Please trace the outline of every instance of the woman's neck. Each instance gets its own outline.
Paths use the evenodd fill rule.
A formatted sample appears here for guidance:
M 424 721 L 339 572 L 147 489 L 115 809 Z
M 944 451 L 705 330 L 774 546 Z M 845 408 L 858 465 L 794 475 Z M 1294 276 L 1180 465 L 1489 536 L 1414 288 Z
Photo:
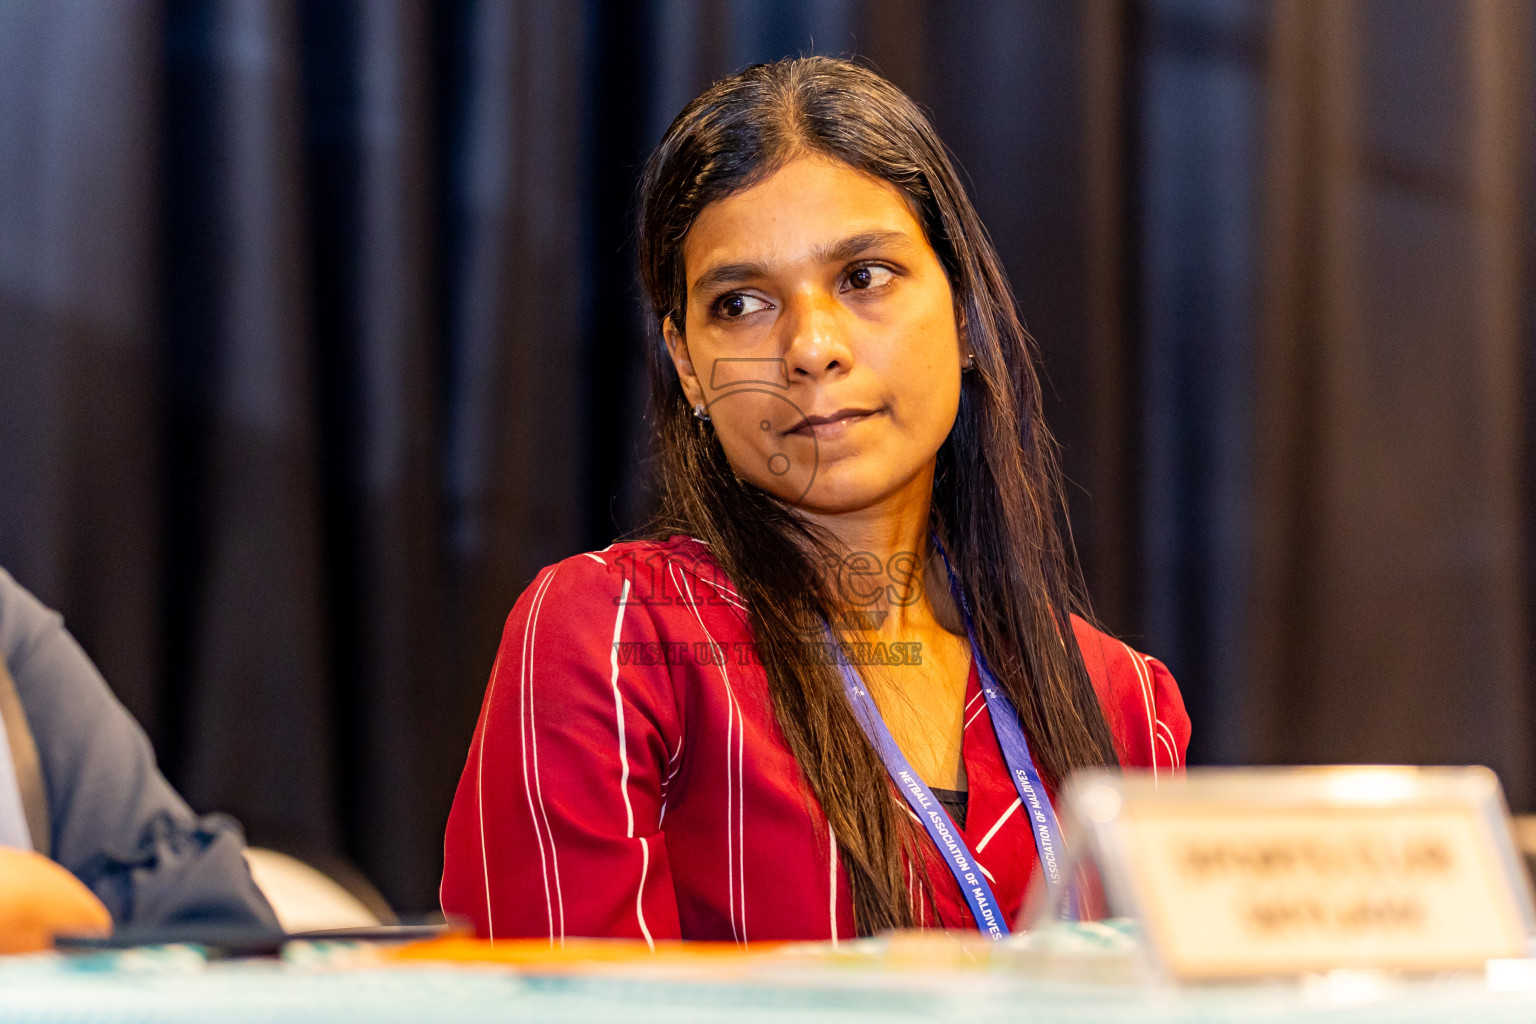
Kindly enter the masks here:
M 873 632 L 889 636 L 901 636 L 937 626 L 951 632 L 964 632 L 949 593 L 947 573 L 929 538 L 933 469 L 932 465 L 909 484 L 864 508 L 833 513 L 802 512 L 803 516 L 830 534 L 842 559 L 838 575 L 829 581 L 834 595 L 848 602 L 848 610 L 879 622 Z

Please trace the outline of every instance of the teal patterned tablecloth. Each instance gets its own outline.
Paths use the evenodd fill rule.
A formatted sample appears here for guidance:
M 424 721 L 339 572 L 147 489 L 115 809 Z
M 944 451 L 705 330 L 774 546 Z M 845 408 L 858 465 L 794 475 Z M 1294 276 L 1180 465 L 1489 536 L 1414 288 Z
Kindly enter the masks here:
M 1123 1024 L 1127 1022 L 1325 1022 L 1343 1024 L 1536 1021 L 1536 991 L 1491 992 L 1481 974 L 1403 981 L 1371 976 L 1196 988 L 1128 983 L 1069 983 L 1012 971 L 932 972 L 906 970 L 794 971 L 736 982 L 637 976 L 527 975 L 505 968 L 435 965 L 393 966 L 363 957 L 301 955 L 279 960 L 208 963 L 193 949 L 171 947 L 119 954 L 0 958 L 0 1021 L 72 1024 L 335 1022 L 580 1022 L 607 1021 L 753 1024 L 773 1022 L 934 1022 L 974 1024 L 997 1021 Z

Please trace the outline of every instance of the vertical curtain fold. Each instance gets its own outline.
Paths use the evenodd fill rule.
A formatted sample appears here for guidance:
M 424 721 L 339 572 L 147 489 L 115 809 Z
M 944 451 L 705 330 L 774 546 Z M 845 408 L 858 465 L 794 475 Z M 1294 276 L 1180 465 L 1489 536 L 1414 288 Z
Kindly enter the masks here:
M 182 787 L 197 806 L 237 808 L 254 832 L 304 838 L 324 849 L 336 842 L 330 741 L 332 723 L 325 687 L 326 619 L 324 613 L 311 330 L 306 284 L 310 263 L 305 247 L 298 25 L 294 5 L 263 0 L 224 0 L 213 13 L 210 44 L 225 133 L 215 168 L 221 248 L 217 323 L 218 369 L 212 380 L 206 463 L 200 467 L 206 496 L 199 604 L 189 640 L 194 652 Z
M 156 413 L 159 397 L 154 291 L 156 224 L 147 204 L 121 202 L 123 194 L 142 195 L 154 189 L 160 84 L 156 54 L 162 27 L 161 12 L 152 4 L 67 0 L 57 4 L 0 6 L 0 271 L 0 535 L 8 538 L 6 567 L 53 604 L 70 609 L 70 621 L 114 678 L 120 695 L 152 731 L 157 731 L 158 608 L 154 599 L 159 573 Z
M 348 670 L 356 676 L 346 690 L 361 734 L 353 755 L 369 772 L 352 771 L 353 857 L 386 889 L 398 893 L 434 870 L 438 836 L 417 828 L 387 844 L 379 839 L 397 831 L 396 821 L 427 821 L 438 810 L 428 794 L 452 781 L 427 753 L 443 740 L 422 727 L 433 720 L 446 658 L 445 551 L 442 545 L 439 486 L 442 474 L 436 360 L 437 315 L 432 284 L 438 255 L 431 204 L 434 126 L 430 121 L 430 12 L 425 0 L 393 4 L 366 4 L 359 7 L 359 234 L 354 247 L 360 265 L 355 303 L 359 328 L 356 371 L 361 438 L 354 451 L 356 499 L 350 524 L 361 550 L 355 581 L 361 627 L 348 666 L 335 665 L 338 682 Z
M 1532 799 L 1524 524 L 1524 354 L 1530 342 L 1524 244 L 1527 216 L 1530 4 L 1480 2 L 1392 4 L 1356 1 L 1328 5 L 1278 5 L 1274 34 L 1268 244 L 1260 354 L 1256 553 L 1247 734 L 1251 753 L 1267 759 L 1487 763 L 1499 771 L 1512 803 L 1524 807 Z

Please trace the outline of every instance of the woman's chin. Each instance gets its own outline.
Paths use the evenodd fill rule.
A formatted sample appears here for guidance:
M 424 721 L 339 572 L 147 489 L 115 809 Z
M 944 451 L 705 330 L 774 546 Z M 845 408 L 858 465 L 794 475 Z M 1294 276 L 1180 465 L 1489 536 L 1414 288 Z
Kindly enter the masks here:
M 739 477 L 788 505 L 810 515 L 829 516 L 852 513 L 885 505 L 903 491 L 922 492 L 925 501 L 932 486 L 932 459 L 914 464 L 907 458 L 892 458 L 889 451 L 873 448 L 843 453 L 833 448 L 808 453 L 790 445 L 784 451 L 763 453 L 755 451 L 745 458 L 731 460 Z
M 786 495 L 778 495 L 798 509 L 809 514 L 826 516 L 853 513 L 876 506 L 889 499 L 896 487 L 887 473 L 866 470 L 853 466 L 823 467 L 808 484 L 802 487 L 797 501 Z

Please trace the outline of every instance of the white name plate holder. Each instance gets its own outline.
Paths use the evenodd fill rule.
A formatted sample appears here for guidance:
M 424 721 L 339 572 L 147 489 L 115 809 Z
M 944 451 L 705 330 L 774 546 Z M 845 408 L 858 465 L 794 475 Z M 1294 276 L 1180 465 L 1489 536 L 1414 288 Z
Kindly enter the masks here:
M 1411 972 L 1480 969 L 1490 960 L 1531 957 L 1536 951 L 1530 883 L 1514 842 L 1498 778 L 1486 768 L 1323 767 L 1315 768 L 1193 769 L 1181 776 L 1092 771 L 1072 777 L 1060 803 L 1081 889 L 1102 888 L 1103 915 L 1139 921 L 1150 966 L 1159 975 L 1185 981 L 1207 981 L 1359 969 Z

